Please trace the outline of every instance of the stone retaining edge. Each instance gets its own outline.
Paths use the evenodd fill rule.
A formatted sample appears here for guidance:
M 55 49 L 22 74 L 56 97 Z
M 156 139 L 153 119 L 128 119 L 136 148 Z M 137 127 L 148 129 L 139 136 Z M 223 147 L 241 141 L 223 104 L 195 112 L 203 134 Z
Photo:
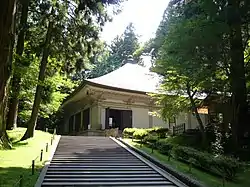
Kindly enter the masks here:
M 169 173 L 187 185 L 191 187 L 205 187 L 205 186 L 197 181 L 186 175 L 177 171 L 177 170 L 166 164 L 161 163 L 158 159 L 152 157 L 152 156 L 145 152 L 123 141 L 122 138 L 117 138 L 120 142 L 124 144 L 131 149 L 142 156 L 147 159 L 153 163 L 157 166 Z
M 41 187 L 43 181 L 49 166 L 51 161 L 53 157 L 59 142 L 61 137 L 61 135 L 56 135 L 56 137 L 54 141 L 54 144 L 52 144 L 52 149 L 51 151 L 48 159 L 45 163 L 43 167 L 42 171 L 41 171 L 39 176 L 34 187 Z

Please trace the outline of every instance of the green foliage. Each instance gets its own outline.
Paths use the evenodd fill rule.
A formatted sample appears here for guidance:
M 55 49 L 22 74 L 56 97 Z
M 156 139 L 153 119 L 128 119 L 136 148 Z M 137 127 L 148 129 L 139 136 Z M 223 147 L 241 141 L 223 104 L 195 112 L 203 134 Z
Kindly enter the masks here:
M 169 129 L 167 128 L 159 128 L 155 130 L 155 131 L 159 138 L 166 138 L 167 134 L 169 131 Z
M 148 138 L 150 139 L 152 138 L 153 140 L 156 136 L 158 140 L 160 138 L 165 138 L 170 129 L 166 128 L 158 127 L 154 127 L 152 128 L 143 129 L 135 128 L 125 128 L 123 131 L 123 136 L 126 137 L 132 137 L 136 139 Z M 136 137 L 134 136 L 135 134 L 136 136 Z M 140 137 L 141 136 L 143 137 Z
M 123 131 L 123 136 L 126 137 L 133 137 L 133 133 L 138 129 L 136 128 L 125 128 Z
M 236 175 L 242 168 L 242 164 L 237 160 L 233 158 L 222 156 L 215 156 L 211 154 L 204 152 L 199 151 L 195 149 L 188 147 L 181 146 L 177 146 L 173 148 L 173 154 L 176 158 L 185 162 L 189 162 L 192 158 L 192 163 L 190 163 L 196 167 L 197 167 L 207 171 L 226 178 L 229 180 L 234 180 L 236 176 Z
M 224 156 L 218 156 L 215 161 L 214 166 L 218 171 L 219 172 L 223 173 L 226 178 L 230 179 L 234 179 L 239 171 L 243 169 L 244 165 L 237 160 L 233 158 Z
M 49 116 L 57 111 L 65 97 L 69 95 L 69 94 L 73 89 L 76 85 L 72 80 L 65 75 L 59 74 L 60 68 L 52 75 L 47 77 L 43 84 L 44 88 L 42 94 L 42 101 L 39 116 L 42 117 L 48 118 Z M 30 66 L 27 69 L 25 74 L 23 75 L 21 91 L 19 98 L 20 98 L 19 111 L 19 119 L 21 123 L 25 122 L 30 118 L 32 108 L 37 81 L 33 77 L 38 77 L 39 63 L 38 59 L 36 57 L 35 60 L 31 62 Z M 53 64 L 49 65 L 48 69 L 50 69 Z
M 145 136 L 143 141 L 147 144 L 149 143 L 149 145 L 155 144 L 158 140 L 159 139 L 158 136 L 150 134 L 149 133 L 146 137 Z
M 156 146 L 160 153 L 164 154 L 165 155 L 170 155 L 171 150 L 172 150 L 175 145 L 175 144 L 170 143 L 167 139 L 161 139 L 156 142 Z
M 131 22 L 126 28 L 124 32 L 121 36 L 117 36 L 111 43 L 110 45 L 104 47 L 108 49 L 105 49 L 101 52 L 96 54 L 94 62 L 95 63 L 94 68 L 87 74 L 88 78 L 92 78 L 101 76 L 117 69 L 123 65 L 129 58 L 129 57 L 134 55 L 135 59 L 139 60 L 139 58 L 140 54 L 135 54 L 135 51 L 139 49 L 139 46 L 138 37 L 135 33 L 135 31 L 134 27 Z
M 145 129 L 139 129 L 135 130 L 135 132 L 133 134 L 133 138 L 140 140 L 143 140 L 148 134 L 147 130 Z
M 195 111 L 200 105 L 205 93 L 209 93 L 213 91 L 221 91 L 228 90 L 228 56 L 227 52 L 228 42 L 224 36 L 228 31 L 227 23 L 221 22 L 221 14 L 215 14 L 219 7 L 212 2 L 194 1 L 187 3 L 172 0 L 164 14 L 163 19 L 157 31 L 154 41 L 156 61 L 153 70 L 162 75 L 164 79 L 162 83 L 162 93 L 154 96 L 158 100 L 158 104 L 163 106 L 161 114 L 164 119 L 177 115 L 183 111 Z M 204 127 L 202 123 L 199 128 L 203 131 Z
M 201 149 L 203 148 L 201 142 L 201 135 L 199 131 L 198 133 L 196 133 L 192 135 L 184 134 L 177 136 L 167 138 L 167 140 L 169 143 L 185 146 Z
M 41 1 L 35 1 L 31 0 L 29 5 L 28 20 L 27 25 L 22 25 L 18 22 L 18 28 L 24 29 L 24 51 L 22 56 L 16 54 L 15 50 L 13 71 L 16 76 L 21 77 L 21 90 L 16 96 L 20 99 L 19 106 L 19 113 L 18 118 L 21 123 L 27 122 L 31 113 L 36 87 L 39 83 L 43 88 L 41 94 L 42 101 L 40 107 L 38 118 L 47 118 L 56 112 L 66 96 L 71 93 L 73 89 L 80 82 L 71 80 L 74 74 L 87 68 L 91 62 L 91 58 L 97 53 L 102 46 L 98 36 L 105 22 L 110 20 L 110 16 L 106 10 L 107 5 L 113 5 L 113 10 L 118 12 L 119 6 L 122 1 L 118 0 L 96 1 L 98 2 L 87 1 L 81 2 L 73 0 L 67 1 L 53 1 L 49 0 Z M 49 22 L 53 22 L 52 38 L 49 43 L 53 43 L 48 47 L 49 53 L 48 62 L 45 75 L 45 81 L 38 81 L 38 74 L 41 60 L 45 45 L 45 39 Z M 51 8 L 56 12 L 52 15 Z

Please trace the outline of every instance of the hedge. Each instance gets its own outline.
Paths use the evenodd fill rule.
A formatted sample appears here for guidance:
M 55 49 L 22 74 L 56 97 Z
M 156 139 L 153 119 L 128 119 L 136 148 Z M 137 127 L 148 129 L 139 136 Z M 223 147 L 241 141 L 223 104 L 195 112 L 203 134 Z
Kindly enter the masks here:
M 154 135 L 150 134 L 149 135 L 145 137 L 143 141 L 144 141 L 144 143 L 148 144 L 151 148 L 152 146 L 155 147 L 155 145 L 159 138 L 157 138 L 159 137 Z
M 159 151 L 161 153 L 165 155 L 168 155 L 169 157 L 170 153 L 175 145 L 168 142 L 167 139 L 161 139 L 156 142 L 156 147 Z
M 204 169 L 202 170 L 227 178 L 225 179 L 233 180 L 236 176 L 237 173 L 241 170 L 243 165 L 237 160 L 233 158 L 224 156 L 215 156 L 209 153 L 200 151 L 196 149 L 190 147 L 179 145 L 184 141 L 185 137 L 175 139 L 171 138 L 159 139 L 165 137 L 168 131 L 169 130 L 165 128 L 155 127 L 153 128 L 146 129 L 128 128 L 124 129 L 123 134 L 126 137 L 138 139 L 145 143 L 150 147 L 154 146 L 154 148 L 158 149 L 160 153 L 168 156 L 172 156 L 199 169 Z
M 223 156 L 215 156 L 212 154 L 205 152 L 203 152 L 193 148 L 184 146 L 180 146 L 177 144 L 173 143 L 167 139 L 159 139 L 156 143 L 156 149 L 161 153 L 168 156 L 172 156 L 177 159 L 184 162 L 192 165 L 197 168 L 219 176 L 224 177 L 229 180 L 233 180 L 236 177 L 237 173 L 241 171 L 243 167 L 243 164 L 236 159 L 234 158 Z
M 123 131 L 123 136 L 125 137 L 129 137 L 127 138 L 133 137 L 133 133 L 138 129 L 136 128 L 125 128 Z
M 154 134 L 158 136 L 158 138 L 166 138 L 166 136 L 169 131 L 169 129 L 167 128 L 157 127 L 155 127 L 146 129 L 134 128 L 125 128 L 123 131 L 123 136 L 129 138 L 141 139 L 141 137 L 137 135 L 143 132 L 143 135 L 144 137 L 150 135 L 154 135 Z M 135 132 L 136 138 L 134 135 Z
M 148 135 L 148 133 L 146 129 L 138 129 L 136 130 L 135 130 L 133 134 L 133 138 L 137 139 L 142 140 Z
M 167 128 L 159 128 L 155 130 L 155 131 L 159 138 L 166 138 L 166 136 L 169 131 L 169 129 Z
M 198 168 L 202 168 L 204 170 L 217 175 L 224 177 L 229 180 L 233 180 L 236 176 L 236 175 L 242 168 L 242 164 L 237 160 L 233 158 L 224 156 L 215 156 L 211 154 L 204 152 L 199 151 L 195 149 L 189 147 L 179 146 L 174 146 L 172 152 L 175 158 L 182 161 L 189 163 L 191 159 L 192 160 L 191 164 Z

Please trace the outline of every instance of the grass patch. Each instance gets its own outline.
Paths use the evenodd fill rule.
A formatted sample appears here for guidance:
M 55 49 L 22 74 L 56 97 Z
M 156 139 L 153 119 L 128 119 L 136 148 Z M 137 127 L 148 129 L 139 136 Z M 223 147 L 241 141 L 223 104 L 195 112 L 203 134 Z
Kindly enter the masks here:
M 44 163 L 48 159 L 49 153 L 45 152 L 46 143 L 49 143 L 49 152 L 51 149 L 50 142 L 52 135 L 48 133 L 41 131 L 35 131 L 35 137 L 21 142 L 18 142 L 27 129 L 25 128 L 18 128 L 7 132 L 12 143 L 13 147 L 11 150 L 0 150 L 0 187 L 14 187 L 16 182 L 22 174 L 24 178 L 23 182 L 23 186 L 28 187 L 33 187 L 39 175 L 39 173 Z M 37 158 L 35 162 L 36 169 L 34 175 L 31 175 L 31 168 L 32 160 Z M 43 156 L 43 160 L 41 163 L 39 158 L 40 154 L 42 148 L 44 153 Z
M 222 179 L 209 174 L 201 171 L 197 169 L 193 168 L 191 172 L 189 172 L 189 166 L 186 164 L 172 158 L 170 159 L 172 160 L 168 161 L 168 156 L 166 156 L 160 153 L 156 150 L 154 150 L 154 153 L 151 153 L 151 148 L 149 148 L 144 145 L 140 146 L 140 143 L 133 141 L 130 139 L 123 139 L 125 142 L 147 153 L 158 160 L 167 165 L 186 175 L 191 177 L 191 178 L 195 179 L 206 186 L 211 187 L 222 187 Z M 250 185 L 250 177 L 249 179 L 250 174 L 250 170 L 249 169 L 244 172 L 239 174 L 238 178 L 237 176 L 237 181 L 233 182 L 226 181 L 225 185 L 227 187 L 249 187 Z

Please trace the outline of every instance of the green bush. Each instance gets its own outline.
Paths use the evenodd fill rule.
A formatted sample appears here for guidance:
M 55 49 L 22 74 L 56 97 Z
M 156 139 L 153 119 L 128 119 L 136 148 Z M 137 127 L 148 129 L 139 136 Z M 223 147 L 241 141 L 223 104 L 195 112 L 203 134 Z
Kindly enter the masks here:
M 235 178 L 237 173 L 241 170 L 243 165 L 237 160 L 236 159 L 224 156 L 219 156 L 215 158 L 216 162 L 215 161 L 214 166 L 218 171 L 219 172 L 224 173 L 225 177 L 231 179 Z
M 199 151 L 195 149 L 188 147 L 181 146 L 177 146 L 173 148 L 173 153 L 175 157 L 176 158 L 185 162 L 189 163 L 190 160 L 192 160 L 191 164 L 195 166 L 196 167 L 201 168 L 211 173 L 213 173 L 224 177 L 230 180 L 233 180 L 238 172 L 240 171 L 242 165 L 236 159 L 228 157 L 223 156 L 219 156 L 215 157 L 214 155 L 204 152 Z
M 146 131 L 150 134 L 154 134 L 155 132 L 155 128 L 147 128 Z
M 148 135 L 148 133 L 146 129 L 136 129 L 133 134 L 133 138 L 137 139 L 142 140 Z
M 175 145 L 170 143 L 169 143 L 167 139 L 161 139 L 156 142 L 156 146 L 160 153 L 164 154 L 165 155 L 169 155 L 171 151 Z
M 145 137 L 144 138 L 144 143 L 145 143 L 151 146 L 151 145 L 156 143 L 158 140 L 158 136 L 153 135 L 149 134 Z
M 189 159 L 192 158 L 196 160 L 196 165 L 199 167 L 210 168 L 211 166 L 211 164 L 210 163 L 213 162 L 213 158 L 210 154 L 199 151 L 193 148 L 181 146 L 180 146 L 173 148 L 174 155 L 177 159 L 182 160 L 186 162 L 188 162 Z M 210 161 L 211 159 L 211 162 Z
M 133 133 L 138 129 L 136 128 L 125 128 L 123 131 L 123 136 L 129 138 L 133 136 Z
M 170 137 L 169 136 L 168 141 L 171 143 L 189 147 L 196 148 L 200 149 L 201 145 L 201 136 L 200 138 L 199 134 L 190 135 L 186 134 L 181 134 L 183 135 L 173 136 L 175 137 Z
M 157 134 L 159 138 L 166 138 L 166 136 L 169 131 L 169 129 L 167 128 L 159 128 L 154 131 L 157 133 Z

